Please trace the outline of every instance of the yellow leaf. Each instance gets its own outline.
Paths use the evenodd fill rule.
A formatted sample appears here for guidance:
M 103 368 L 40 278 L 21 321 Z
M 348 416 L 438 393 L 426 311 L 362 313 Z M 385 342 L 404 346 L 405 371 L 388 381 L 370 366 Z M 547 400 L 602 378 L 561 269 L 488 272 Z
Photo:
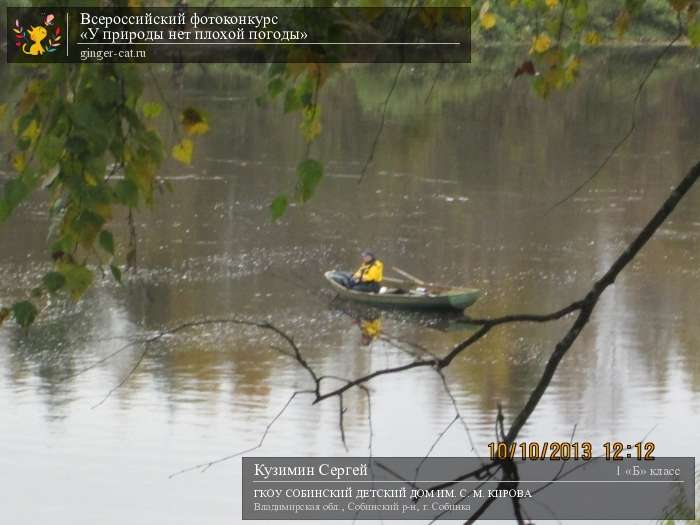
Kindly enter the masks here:
M 533 39 L 532 47 L 531 45 L 530 53 L 534 53 L 533 52 L 541 54 L 547 51 L 551 46 L 552 41 L 550 37 L 545 33 L 541 33 Z
M 183 138 L 178 144 L 174 145 L 171 152 L 174 159 L 186 165 L 190 165 L 191 163 L 193 151 L 193 142 L 189 139 Z
M 2 119 L 6 112 L 7 106 L 6 104 L 0 104 L 0 119 Z
M 551 9 L 555 8 L 559 3 L 559 1 L 557 0 L 545 0 L 546 5 Z
M 589 31 L 584 34 L 583 39 L 585 44 L 592 46 L 598 46 L 601 42 L 601 37 L 599 33 L 595 31 Z
M 22 137 L 29 139 L 32 143 L 37 139 L 40 133 L 40 129 L 37 120 L 32 120 L 22 133 Z
M 579 58 L 573 55 L 568 61 L 565 67 L 564 78 L 567 83 L 573 83 L 577 76 L 580 69 L 581 62 Z
M 18 172 L 22 172 L 26 167 L 26 160 L 25 156 L 23 152 L 16 152 L 11 156 L 12 161 L 12 165 L 14 169 Z
M 487 31 L 493 28 L 496 24 L 496 16 L 490 10 L 490 2 L 486 1 L 482 6 L 479 12 L 479 20 L 481 25 L 483 29 Z
M 200 135 L 205 133 L 209 130 L 209 126 L 206 121 L 202 121 L 185 127 L 186 132 L 191 135 Z
M 304 107 L 302 114 L 302 121 L 300 124 L 300 129 L 307 142 L 313 141 L 321 132 L 321 127 L 320 112 L 321 108 L 317 105 Z
M 480 17 L 480 22 L 482 27 L 487 31 L 493 28 L 496 24 L 496 17 L 493 13 L 489 12 Z
M 97 181 L 94 176 L 93 176 L 89 174 L 85 174 L 84 178 L 88 186 L 92 186 L 93 187 L 97 186 Z
M 186 133 L 193 135 L 198 135 L 206 133 L 208 131 L 209 127 L 207 122 L 203 115 L 195 108 L 188 108 L 183 111 L 181 120 Z

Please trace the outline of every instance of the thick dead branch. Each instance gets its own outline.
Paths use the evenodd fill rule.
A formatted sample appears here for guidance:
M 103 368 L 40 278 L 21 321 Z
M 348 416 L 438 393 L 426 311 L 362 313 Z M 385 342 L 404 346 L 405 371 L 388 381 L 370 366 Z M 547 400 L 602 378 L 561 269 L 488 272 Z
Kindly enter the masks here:
M 556 346 L 547 363 L 543 374 L 525 406 L 512 423 L 504 441 L 512 443 L 536 407 L 550 383 L 559 364 L 577 338 L 583 328 L 587 323 L 601 295 L 609 286 L 613 284 L 620 273 L 634 258 L 663 223 L 694 184 L 700 176 L 700 161 L 688 173 L 670 195 L 652 218 L 625 250 L 614 262 L 605 274 L 597 281 L 584 299 L 577 318 L 569 330 Z

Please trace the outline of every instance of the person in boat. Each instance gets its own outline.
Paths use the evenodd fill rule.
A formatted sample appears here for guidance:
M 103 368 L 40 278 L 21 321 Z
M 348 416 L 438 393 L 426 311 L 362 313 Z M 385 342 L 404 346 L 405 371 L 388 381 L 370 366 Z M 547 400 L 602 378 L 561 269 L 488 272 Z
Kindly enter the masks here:
M 356 291 L 371 292 L 375 293 L 379 292 L 383 278 L 383 263 L 375 257 L 371 251 L 366 250 L 361 253 L 362 260 L 362 264 L 356 272 L 352 276 L 349 287 Z
M 354 273 L 336 271 L 332 272 L 331 278 L 348 289 L 364 292 L 371 292 L 376 293 L 380 290 L 383 277 L 383 263 L 375 257 L 373 253 L 369 251 L 363 251 L 361 255 L 362 257 L 362 264 L 358 270 Z

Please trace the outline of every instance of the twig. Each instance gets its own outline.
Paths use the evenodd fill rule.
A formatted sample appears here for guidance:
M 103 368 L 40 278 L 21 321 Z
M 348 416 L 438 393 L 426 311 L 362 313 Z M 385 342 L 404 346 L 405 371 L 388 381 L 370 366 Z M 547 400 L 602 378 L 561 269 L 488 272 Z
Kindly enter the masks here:
M 679 22 L 679 30 L 675 37 L 668 43 L 656 57 L 648 71 L 644 75 L 636 91 L 633 101 L 632 115 L 630 127 L 620 140 L 617 142 L 603 160 L 588 178 L 578 185 L 571 191 L 548 208 L 545 212 L 546 215 L 575 196 L 594 179 L 599 175 L 618 151 L 628 140 L 636 129 L 637 123 L 636 116 L 639 100 L 644 87 L 660 61 L 682 35 L 682 28 Z
M 461 414 L 455 397 L 452 393 L 450 389 L 445 376 L 442 370 L 436 368 L 436 372 L 440 375 L 444 389 L 451 401 L 456 414 L 461 422 L 466 434 L 470 444 L 471 450 L 474 454 L 478 456 L 475 444 L 469 428 Z
M 359 184 L 364 180 L 369 166 L 373 160 L 380 136 L 381 136 L 384 126 L 389 102 L 396 88 L 400 74 L 403 68 L 404 64 L 403 62 L 398 65 L 393 81 L 384 101 L 382 107 L 380 121 L 371 146 L 369 154 L 364 164 L 357 183 Z
M 432 82 L 430 87 L 424 99 L 424 104 L 428 104 L 427 103 L 431 97 L 438 80 L 443 70 L 444 64 L 445 63 L 440 63 L 438 66 L 438 70 L 435 75 Z
M 434 441 L 431 445 L 426 453 L 416 467 L 415 472 L 414 479 L 417 480 L 421 468 L 424 463 L 438 444 L 446 434 L 455 422 L 459 419 L 459 415 L 455 415 L 452 419 L 440 433 L 439 433 Z
M 344 414 L 346 410 L 343 403 L 343 395 L 339 395 L 339 426 L 340 430 L 341 440 L 346 451 L 349 451 L 346 440 L 345 432 L 344 427 Z
M 170 475 L 169 478 L 170 479 L 181 474 L 196 470 L 200 470 L 200 472 L 204 472 L 213 466 L 253 451 L 259 448 L 263 445 L 265 439 L 273 425 L 283 414 L 290 405 L 296 396 L 302 394 L 313 394 L 314 392 L 310 390 L 294 391 L 289 399 L 267 425 L 258 442 L 255 446 L 249 448 L 236 453 L 232 454 L 204 463 L 199 464 L 176 472 Z

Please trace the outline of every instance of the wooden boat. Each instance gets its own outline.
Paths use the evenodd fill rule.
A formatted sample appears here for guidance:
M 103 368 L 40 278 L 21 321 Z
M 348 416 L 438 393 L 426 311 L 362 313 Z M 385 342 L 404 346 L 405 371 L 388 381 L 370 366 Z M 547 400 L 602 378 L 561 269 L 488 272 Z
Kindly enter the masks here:
M 431 286 L 418 287 L 414 284 L 399 287 L 385 288 L 380 293 L 362 292 L 349 289 L 337 282 L 331 277 L 335 272 L 329 271 L 324 274 L 325 278 L 340 297 L 350 300 L 379 307 L 385 307 L 418 310 L 462 310 L 472 305 L 478 298 L 480 294 L 479 290 L 468 288 L 451 288 Z

